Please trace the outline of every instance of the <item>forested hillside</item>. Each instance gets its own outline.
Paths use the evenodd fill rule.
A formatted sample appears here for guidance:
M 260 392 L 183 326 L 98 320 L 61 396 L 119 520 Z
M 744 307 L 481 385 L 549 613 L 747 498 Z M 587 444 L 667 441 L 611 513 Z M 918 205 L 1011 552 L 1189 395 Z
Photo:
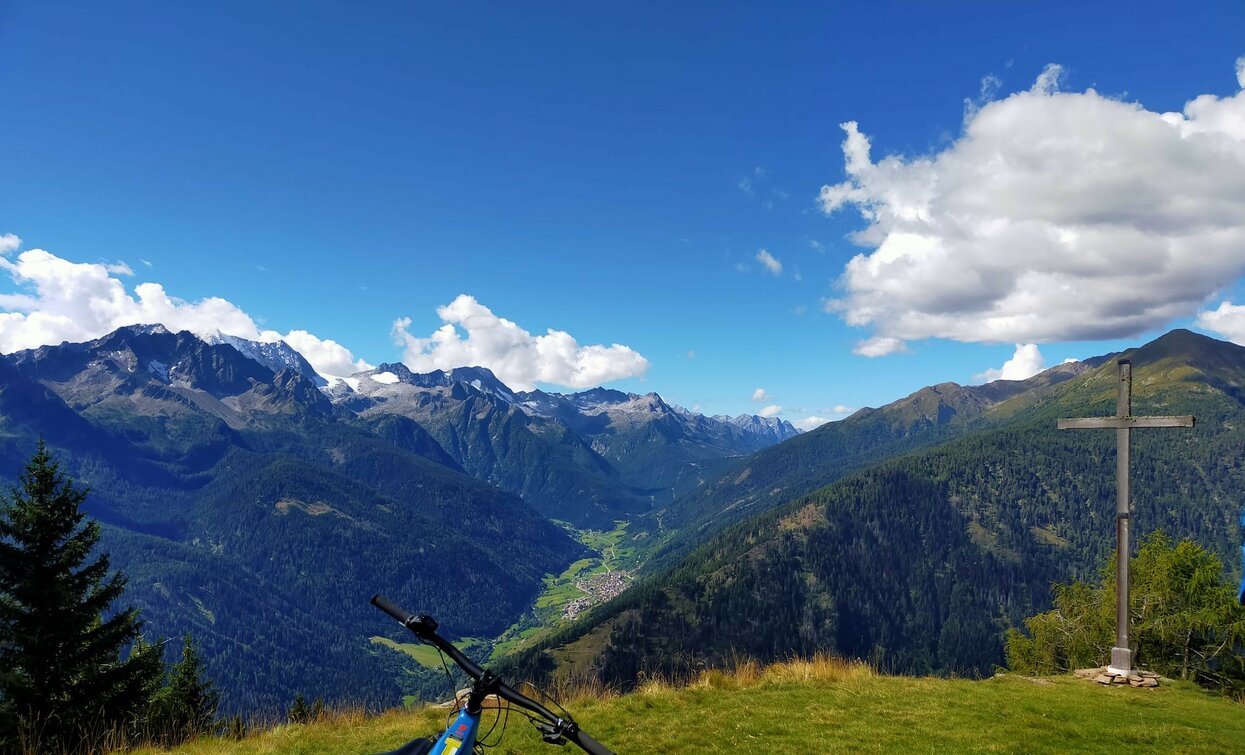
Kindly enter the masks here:
M 1098 359 L 1060 365 L 1024 381 L 998 381 L 980 386 L 961 386 L 950 382 L 928 387 L 883 407 L 863 409 L 841 421 L 831 423 L 730 464 L 708 478 L 706 483 L 653 515 L 641 519 L 636 528 L 649 573 L 674 564 L 696 546 L 730 524 L 764 512 L 836 480 L 849 473 L 917 449 L 926 448 L 997 422 L 1005 404 L 1009 410 L 1040 401 L 1058 386 L 1102 361 Z
M 914 452 L 851 476 L 720 533 L 677 566 L 645 582 L 574 627 L 515 658 L 513 665 L 531 674 L 598 672 L 611 682 L 632 684 L 644 670 L 678 674 L 743 652 L 767 659 L 819 650 L 872 659 L 891 671 L 983 673 L 1002 660 L 1002 631 L 1050 604 L 1050 582 L 1088 576 L 1114 548 L 1114 433 L 1055 430 L 1057 417 L 1114 414 L 1116 364 L 1112 360 L 1041 396 L 1020 396 L 995 406 L 993 422 L 930 449 Z M 1133 459 L 1135 526 L 1142 533 L 1161 527 L 1174 537 L 1193 537 L 1239 569 L 1241 490 L 1245 488 L 1245 417 L 1238 387 L 1245 384 L 1245 349 L 1180 330 L 1133 352 L 1134 414 L 1196 414 L 1197 429 L 1137 431 Z

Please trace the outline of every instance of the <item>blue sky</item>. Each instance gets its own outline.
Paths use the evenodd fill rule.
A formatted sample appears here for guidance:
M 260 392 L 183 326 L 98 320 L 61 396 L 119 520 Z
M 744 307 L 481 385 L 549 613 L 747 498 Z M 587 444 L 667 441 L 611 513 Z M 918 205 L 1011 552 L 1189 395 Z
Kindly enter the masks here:
M 1245 8 L 1234 2 L 1181 5 L 992 2 L 743 5 L 718 3 L 508 4 L 237 4 L 0 2 L 0 155 L 0 232 L 20 236 L 20 250 L 43 249 L 73 263 L 125 263 L 134 275 L 115 274 L 128 291 L 149 280 L 187 303 L 218 296 L 274 331 L 304 330 L 338 342 L 372 365 L 404 357 L 391 332 L 395 319 L 410 318 L 409 333 L 425 338 L 444 323 L 436 310 L 464 294 L 537 337 L 550 328 L 567 332 L 581 345 L 621 343 L 647 360 L 646 372 L 610 383 L 713 413 L 737 413 L 781 405 L 783 418 L 832 417 L 834 408 L 882 404 L 932 382 L 965 382 L 1012 357 L 1016 343 L 1036 342 L 1047 365 L 1114 350 L 1194 320 L 1197 313 L 1234 300 L 1245 253 L 1232 235 L 1209 284 L 1192 284 L 1099 332 L 1079 326 L 969 331 L 945 324 L 922 329 L 895 309 L 854 328 L 824 302 L 849 298 L 857 313 L 876 311 L 876 295 L 902 300 L 926 278 L 894 291 L 878 276 L 843 282 L 849 259 L 874 252 L 892 224 L 858 245 L 848 234 L 870 227 L 858 209 L 888 202 L 884 177 L 856 177 L 862 199 L 827 214 L 821 187 L 846 181 L 842 123 L 856 121 L 878 160 L 891 153 L 911 161 L 952 151 L 965 134 L 966 112 L 1030 89 L 1049 64 L 1060 65 L 1057 90 L 1135 104 L 1156 117 L 1206 93 L 1225 100 L 1240 92 L 1235 61 L 1245 53 Z M 867 338 L 902 340 L 907 351 L 873 358 L 852 353 Z M 968 248 L 948 254 L 947 278 L 967 275 L 956 254 L 979 260 Z M 963 313 L 967 288 L 934 308 Z M 1081 248 L 1125 243 L 1086 233 Z M 1008 247 L 994 253 L 1043 258 L 1043 251 Z M 782 265 L 777 275 L 758 259 L 763 249 Z M 1245 227 L 1234 203 L 1222 223 Z M 1114 317 L 1120 303 L 1080 318 Z M 31 282 L 16 280 L 4 290 L 29 293 Z M 1221 338 L 1237 327 L 1225 309 Z M 1175 169 L 1165 164 L 1150 177 L 1160 182 Z M 1176 247 L 1190 238 L 1167 228 Z

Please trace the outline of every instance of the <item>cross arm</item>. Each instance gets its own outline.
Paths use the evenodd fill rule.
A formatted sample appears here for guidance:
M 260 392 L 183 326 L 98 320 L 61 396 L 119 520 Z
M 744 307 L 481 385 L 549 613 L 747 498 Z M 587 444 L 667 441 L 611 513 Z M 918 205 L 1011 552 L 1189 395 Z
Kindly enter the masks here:
M 1057 426 L 1059 430 L 1078 429 L 1113 429 L 1136 428 L 1195 427 L 1195 417 L 1188 415 L 1183 416 L 1125 417 L 1105 417 L 1062 419 L 1057 420 Z

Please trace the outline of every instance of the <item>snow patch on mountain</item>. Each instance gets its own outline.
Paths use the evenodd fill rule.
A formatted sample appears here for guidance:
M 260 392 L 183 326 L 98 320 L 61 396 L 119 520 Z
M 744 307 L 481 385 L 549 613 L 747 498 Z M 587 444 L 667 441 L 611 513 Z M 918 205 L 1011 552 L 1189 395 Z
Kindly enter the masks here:
M 248 358 L 267 367 L 276 373 L 284 369 L 293 369 L 310 380 L 317 386 L 323 388 L 329 384 L 328 380 L 315 371 L 307 360 L 296 350 L 283 341 L 277 341 L 270 343 L 263 343 L 221 333 L 202 339 L 209 344 L 225 344 L 231 346 Z M 162 327 L 160 326 L 143 326 L 147 327 Z
M 169 366 L 165 363 L 158 360 L 150 360 L 147 365 L 147 370 L 158 379 L 165 383 L 170 383 Z

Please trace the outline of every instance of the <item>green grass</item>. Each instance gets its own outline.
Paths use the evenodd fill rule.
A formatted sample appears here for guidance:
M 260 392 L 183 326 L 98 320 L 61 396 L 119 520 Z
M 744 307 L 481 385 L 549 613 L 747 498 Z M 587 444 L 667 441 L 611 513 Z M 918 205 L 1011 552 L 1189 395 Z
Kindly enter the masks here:
M 438 650 L 432 646 L 420 643 L 399 643 L 388 638 L 377 636 L 371 637 L 371 642 L 405 654 L 424 666 L 433 669 L 442 669 L 442 662 Z M 476 638 L 463 638 L 455 643 L 462 651 L 470 656 L 475 651 L 482 647 L 487 647 L 487 643 Z
M 535 601 L 536 609 L 555 608 L 560 612 L 561 608 L 574 599 L 586 595 L 574 585 L 575 581 L 594 574 L 599 568 L 599 559 L 585 558 L 572 563 L 562 574 L 555 577 L 547 574 L 544 579 L 545 588 Z
M 630 522 L 625 520 L 616 520 L 614 529 L 608 532 L 590 530 L 580 531 L 577 536 L 586 546 L 602 554 L 605 565 L 612 569 L 627 568 L 635 556 L 635 547 L 621 545 L 626 537 Z
M 1009 675 L 978 681 L 878 676 L 861 667 L 833 662 L 838 671 L 803 668 L 798 662 L 736 677 L 711 671 L 697 683 L 680 690 L 657 684 L 625 696 L 586 694 L 567 704 L 585 730 L 617 752 L 639 755 L 644 753 L 893 752 L 1102 752 L 1238 753 L 1245 741 L 1245 705 L 1208 694 L 1186 683 L 1167 684 L 1155 690 L 1107 687 L 1069 677 L 1038 679 Z M 287 725 L 239 742 L 207 738 L 172 751 L 177 755 L 301 753 L 354 754 L 388 750 L 417 735 L 428 735 L 444 724 L 447 710 L 426 708 L 412 712 L 393 711 L 369 720 L 356 713 L 309 725 Z M 500 753 L 570 753 L 545 746 L 522 718 L 512 716 Z

